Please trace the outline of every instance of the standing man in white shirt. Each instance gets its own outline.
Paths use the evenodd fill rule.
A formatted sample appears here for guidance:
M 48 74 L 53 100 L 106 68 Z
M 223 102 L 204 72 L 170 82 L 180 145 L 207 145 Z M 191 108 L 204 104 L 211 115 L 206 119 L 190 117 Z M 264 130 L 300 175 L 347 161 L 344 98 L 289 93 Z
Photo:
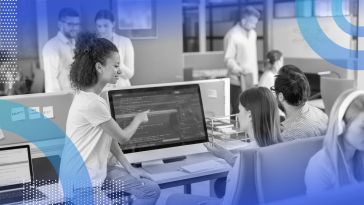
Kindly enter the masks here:
M 53 92 L 71 90 L 71 86 L 69 78 L 70 68 L 74 55 L 75 41 L 80 29 L 80 18 L 79 13 L 75 10 L 71 8 L 64 8 L 59 12 L 58 21 L 58 26 L 59 30 L 56 36 L 51 39 L 47 42 L 43 48 L 42 54 L 43 62 L 43 67 L 45 75 L 45 92 Z
M 99 37 L 107 39 L 113 43 L 117 48 L 119 52 L 120 58 L 120 67 L 121 73 L 119 79 L 115 85 L 108 84 L 105 88 L 113 88 L 117 87 L 118 88 L 127 87 L 131 86 L 130 80 L 134 75 L 134 49 L 132 43 L 130 39 L 123 36 L 119 35 L 114 32 L 115 26 L 115 19 L 113 13 L 109 10 L 101 10 L 97 12 L 95 18 L 96 30 Z
M 256 45 L 257 35 L 255 29 L 260 17 L 260 12 L 253 7 L 248 6 L 242 10 L 242 16 L 241 20 L 236 23 L 226 34 L 224 38 L 224 47 L 225 51 L 224 58 L 226 65 L 229 70 L 229 74 L 231 85 L 231 97 L 230 97 L 232 109 L 232 114 L 235 114 L 239 112 L 238 105 L 238 100 L 239 96 L 242 91 L 241 87 L 241 83 L 245 82 L 246 87 L 250 87 L 253 85 L 258 84 L 258 71 L 257 52 Z

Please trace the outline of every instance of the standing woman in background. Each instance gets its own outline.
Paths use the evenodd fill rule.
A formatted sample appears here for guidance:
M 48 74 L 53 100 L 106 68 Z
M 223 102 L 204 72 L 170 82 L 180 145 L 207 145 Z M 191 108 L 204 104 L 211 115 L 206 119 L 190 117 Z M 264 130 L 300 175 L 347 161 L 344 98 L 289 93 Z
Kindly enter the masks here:
M 280 51 L 276 50 L 272 50 L 267 53 L 267 60 L 268 66 L 261 77 L 258 85 L 260 87 L 265 87 L 269 89 L 273 86 L 274 86 L 275 78 L 275 77 L 278 73 L 279 69 L 283 66 L 284 62 L 282 53 Z
M 305 175 L 306 191 L 308 194 L 321 192 L 339 188 L 348 185 L 353 185 L 360 182 L 364 182 L 364 91 L 354 90 L 348 90 L 340 95 L 336 101 L 331 111 L 330 115 L 328 128 L 324 139 L 323 148 L 310 159 Z
M 125 37 L 119 35 L 114 32 L 115 24 L 115 20 L 114 16 L 111 11 L 107 10 L 101 10 L 97 12 L 95 18 L 96 30 L 99 37 L 107 39 L 113 43 L 117 48 L 119 52 L 120 58 L 120 66 L 121 74 L 119 79 L 115 85 L 108 84 L 107 87 L 108 88 L 118 87 L 117 88 L 123 87 L 127 87 L 131 86 L 130 80 L 134 75 L 134 49 L 131 40 Z

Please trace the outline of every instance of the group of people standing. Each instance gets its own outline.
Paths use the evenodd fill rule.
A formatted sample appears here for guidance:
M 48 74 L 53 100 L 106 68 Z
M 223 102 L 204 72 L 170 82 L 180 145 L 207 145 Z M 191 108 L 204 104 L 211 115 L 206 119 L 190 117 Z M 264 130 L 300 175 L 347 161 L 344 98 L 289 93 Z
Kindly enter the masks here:
M 58 17 L 58 26 L 59 30 L 56 36 L 55 36 L 48 41 L 43 48 L 42 52 L 44 73 L 45 75 L 45 91 L 47 92 L 67 91 L 72 89 L 69 77 L 71 66 L 74 60 L 76 39 L 81 29 L 81 21 L 79 13 L 75 10 L 71 8 L 64 8 L 60 10 Z M 117 83 L 114 85 L 109 84 L 107 87 L 113 86 L 114 87 L 126 87 L 131 85 L 130 80 L 134 74 L 134 49 L 131 41 L 127 38 L 119 35 L 115 33 L 115 18 L 112 12 L 108 10 L 101 10 L 96 13 L 94 21 L 95 21 L 95 26 L 98 37 L 107 39 L 113 43 L 118 49 L 120 57 L 120 74 Z

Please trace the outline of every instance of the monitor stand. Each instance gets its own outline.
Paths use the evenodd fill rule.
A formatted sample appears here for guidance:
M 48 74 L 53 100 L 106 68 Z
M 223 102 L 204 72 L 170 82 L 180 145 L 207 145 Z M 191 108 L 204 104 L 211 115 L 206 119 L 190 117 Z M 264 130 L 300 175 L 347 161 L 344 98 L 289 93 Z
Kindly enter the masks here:
M 139 168 L 140 167 L 145 167 L 149 166 L 160 165 L 174 162 L 181 161 L 185 160 L 186 158 L 186 156 L 180 156 L 178 157 L 174 157 L 168 158 L 157 160 L 148 161 L 139 163 L 132 163 L 132 166 L 135 167 Z

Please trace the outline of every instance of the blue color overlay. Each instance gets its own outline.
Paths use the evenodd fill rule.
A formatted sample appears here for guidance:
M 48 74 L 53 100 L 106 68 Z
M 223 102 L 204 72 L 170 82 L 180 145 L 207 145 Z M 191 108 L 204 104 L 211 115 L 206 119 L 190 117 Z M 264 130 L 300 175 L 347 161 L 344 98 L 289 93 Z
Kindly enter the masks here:
M 328 38 L 324 32 L 321 28 L 316 17 L 308 17 L 304 18 L 298 17 L 297 20 L 301 33 L 306 41 L 313 50 L 323 59 L 332 64 L 342 68 L 353 70 L 360 70 L 364 69 L 364 51 L 358 51 L 349 49 L 338 45 L 329 38 Z M 297 13 L 302 13 L 306 10 L 310 9 L 312 6 L 311 2 L 309 1 L 296 0 L 296 6 L 295 6 Z M 346 32 L 352 34 L 351 28 L 348 28 L 348 25 L 344 25 L 344 20 L 338 17 L 334 17 L 337 22 L 339 22 Z M 337 9 L 339 3 L 334 0 L 333 9 Z M 346 19 L 345 18 L 346 23 L 348 23 Z M 360 34 L 363 31 L 359 31 Z
M 77 149 L 61 129 L 50 120 L 46 118 L 40 113 L 42 119 L 34 120 L 30 120 L 26 118 L 23 120 L 18 121 L 14 119 L 10 111 L 16 108 L 24 108 L 24 110 L 29 110 L 29 108 L 23 105 L 6 100 L 0 100 L 1 115 L 0 116 L 0 129 L 14 133 L 36 146 L 46 157 L 51 156 L 53 150 L 44 149 L 40 143 L 39 139 L 47 139 L 51 137 L 46 135 L 46 133 L 52 133 L 56 136 L 63 136 L 65 140 L 65 144 L 68 144 L 67 148 L 67 153 L 63 153 L 62 160 L 71 159 L 73 160 L 68 163 L 61 163 L 60 172 L 58 173 L 60 182 L 62 186 L 66 202 L 73 197 L 73 188 L 77 182 L 86 187 L 92 187 L 91 181 L 87 169 L 81 156 Z M 52 158 L 48 158 L 55 170 L 58 170 L 57 163 Z M 85 201 L 93 202 L 92 194 L 84 197 Z

